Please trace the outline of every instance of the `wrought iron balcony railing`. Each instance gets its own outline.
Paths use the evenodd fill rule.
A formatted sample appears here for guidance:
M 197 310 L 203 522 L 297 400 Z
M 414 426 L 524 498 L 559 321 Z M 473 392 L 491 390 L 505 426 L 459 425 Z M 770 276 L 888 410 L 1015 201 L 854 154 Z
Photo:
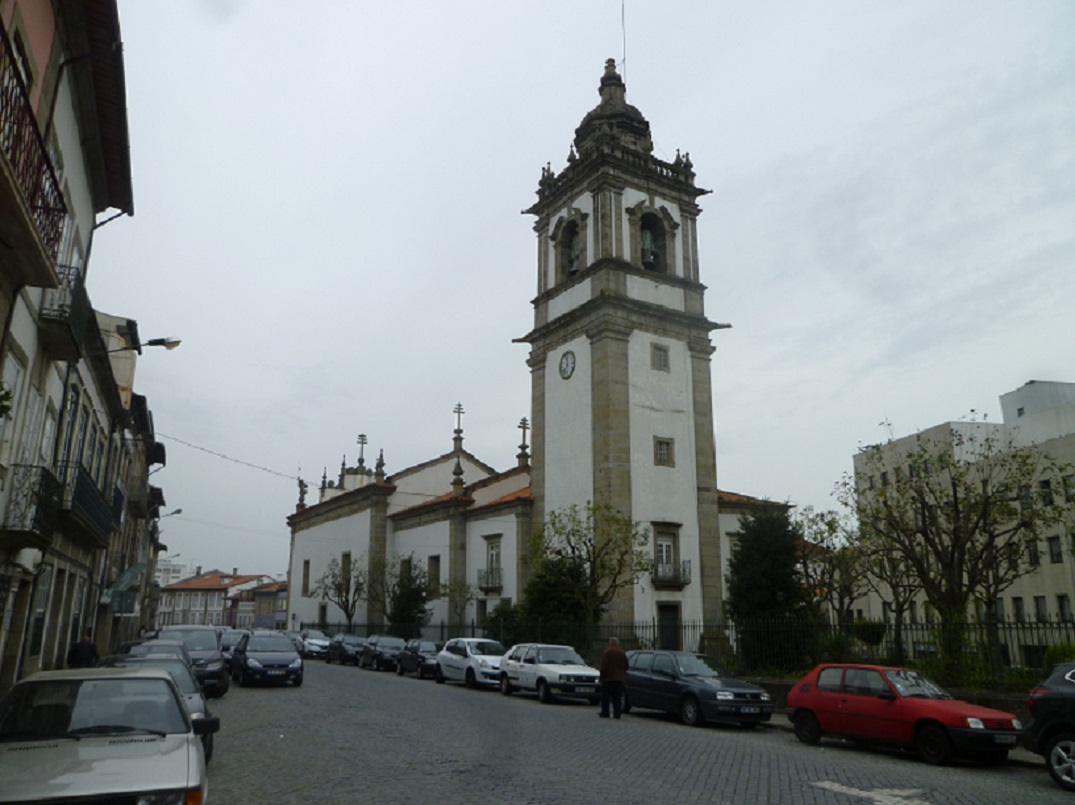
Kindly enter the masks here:
M 55 360 L 76 361 L 81 358 L 88 322 L 93 312 L 79 267 L 66 265 L 59 268 L 60 283 L 58 288 L 48 289 L 45 293 L 39 319 L 39 329 L 46 348 Z
M 19 66 L 18 57 L 6 30 L 0 24 L 0 235 L 6 243 L 14 247 L 12 264 L 27 284 L 52 288 L 56 282 L 55 267 L 68 213 L 63 195 L 36 118 Z
M 502 567 L 489 567 L 491 568 L 478 569 L 478 587 L 484 592 L 502 589 Z
M 59 469 L 64 488 L 61 510 L 61 524 L 66 535 L 92 549 L 107 548 L 114 521 L 112 506 L 98 488 L 91 475 L 80 464 L 69 462 L 60 465 Z
M 57 527 L 62 494 L 62 484 L 46 467 L 27 465 L 14 465 L 9 503 L 0 536 L 0 547 L 15 550 L 26 548 L 44 549 L 50 546 Z
M 676 563 L 656 563 L 651 573 L 652 584 L 656 587 L 667 588 L 681 588 L 691 583 L 691 564 L 689 559 Z

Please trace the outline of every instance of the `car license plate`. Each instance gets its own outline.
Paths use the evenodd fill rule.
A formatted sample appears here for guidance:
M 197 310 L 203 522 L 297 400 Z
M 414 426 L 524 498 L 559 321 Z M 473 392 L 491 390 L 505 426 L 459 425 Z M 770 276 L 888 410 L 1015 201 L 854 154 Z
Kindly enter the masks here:
M 741 713 L 752 714 L 760 713 L 760 708 L 755 706 L 744 706 L 739 708 Z
M 595 688 L 591 686 L 575 686 L 575 692 L 577 693 L 586 694 L 595 692 Z
M 994 739 L 996 743 L 1005 744 L 1016 744 L 1016 735 L 995 735 Z
M 268 672 L 268 675 L 273 676 L 283 676 L 285 673 L 285 671 L 279 670 L 272 670 Z

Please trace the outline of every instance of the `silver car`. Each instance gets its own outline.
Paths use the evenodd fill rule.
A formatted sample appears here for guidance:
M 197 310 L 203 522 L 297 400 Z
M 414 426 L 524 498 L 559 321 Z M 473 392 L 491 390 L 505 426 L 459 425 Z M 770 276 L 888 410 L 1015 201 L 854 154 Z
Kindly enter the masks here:
M 170 673 L 158 668 L 94 668 L 41 672 L 18 682 L 0 704 L 0 802 L 43 802 L 71 798 L 149 798 L 162 805 L 206 802 L 208 786 L 201 736 L 219 730 L 218 718 L 191 719 Z

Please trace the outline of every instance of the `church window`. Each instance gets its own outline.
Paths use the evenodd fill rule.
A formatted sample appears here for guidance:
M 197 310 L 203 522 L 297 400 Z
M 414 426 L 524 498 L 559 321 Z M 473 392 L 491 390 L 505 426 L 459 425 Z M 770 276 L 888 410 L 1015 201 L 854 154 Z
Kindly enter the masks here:
M 659 344 L 652 344 L 651 351 L 651 368 L 658 371 L 670 372 L 670 363 L 669 350 L 667 346 Z
M 301 593 L 303 597 L 309 597 L 310 593 L 310 560 L 303 560 L 302 577 L 302 589 Z
M 658 216 L 652 213 L 647 213 L 641 217 L 640 233 L 641 241 L 641 262 L 645 270 L 660 273 L 666 273 L 665 256 L 665 233 L 663 224 Z
M 427 558 L 427 577 L 429 584 L 438 589 L 441 582 L 440 555 L 432 555 Z
M 565 225 L 561 240 L 561 256 L 564 274 L 571 277 L 581 269 L 581 241 L 578 223 L 573 221 Z
M 660 466 L 675 467 L 674 454 L 674 439 L 663 437 L 654 437 L 654 464 Z

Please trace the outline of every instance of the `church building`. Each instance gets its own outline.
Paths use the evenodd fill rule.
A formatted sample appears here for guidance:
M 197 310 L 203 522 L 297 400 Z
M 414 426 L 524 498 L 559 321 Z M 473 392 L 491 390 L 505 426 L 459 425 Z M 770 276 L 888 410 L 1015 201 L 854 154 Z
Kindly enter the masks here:
M 718 510 L 711 379 L 712 331 L 724 327 L 706 318 L 697 239 L 698 198 L 709 191 L 698 188 L 689 154 L 667 162 L 654 157 L 649 122 L 626 99 L 626 85 L 609 59 L 599 86 L 600 103 L 581 120 L 564 170 L 543 169 L 532 213 L 539 245 L 533 327 L 517 341 L 528 343 L 531 380 L 530 445 L 525 427 L 517 466 L 499 473 L 463 448 L 462 424 L 457 420 L 452 451 L 388 476 L 380 458 L 371 472 L 361 454 L 356 468 L 343 467 L 336 483 L 323 478 L 318 501 L 307 506 L 304 495 L 291 518 L 290 613 L 292 622 L 342 621 L 336 606 L 307 596 L 331 559 L 366 562 L 405 557 L 423 563 L 431 582 L 465 581 L 481 592 L 464 613 L 452 613 L 447 600 L 435 601 L 433 623 L 481 620 L 501 599 L 519 600 L 526 577 L 525 548 L 549 512 L 590 502 L 615 508 L 652 531 L 655 570 L 615 600 L 606 618 L 611 621 L 657 621 L 667 635 L 682 621 L 721 622 L 725 564 Z M 366 610 L 355 617 L 357 623 L 376 623 L 381 613 Z

